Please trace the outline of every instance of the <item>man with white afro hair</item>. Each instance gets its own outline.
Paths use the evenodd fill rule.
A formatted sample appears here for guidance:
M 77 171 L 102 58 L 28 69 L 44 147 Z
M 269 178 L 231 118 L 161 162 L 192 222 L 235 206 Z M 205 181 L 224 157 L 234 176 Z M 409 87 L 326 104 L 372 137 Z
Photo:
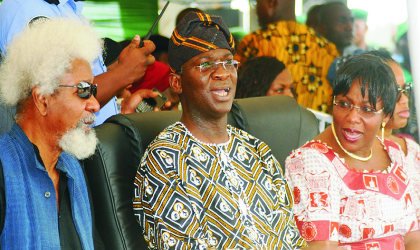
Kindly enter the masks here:
M 155 46 L 152 41 L 147 40 L 143 41 L 143 47 L 140 47 L 141 40 L 139 36 L 135 35 L 130 44 L 123 49 L 120 54 L 118 60 L 118 65 L 112 69 L 107 69 L 104 63 L 104 58 L 99 54 L 91 64 L 93 75 L 95 76 L 94 83 L 98 85 L 98 93 L 96 98 L 101 106 L 99 112 L 96 112 L 97 118 L 94 125 L 100 125 L 108 118 L 119 113 L 115 96 L 122 90 L 141 79 L 144 75 L 148 66 L 154 63 L 155 59 L 151 53 L 155 50 Z M 46 18 L 50 19 L 64 17 L 80 20 L 86 20 L 82 13 L 85 0 L 0 0 L 0 50 L 4 57 L 8 56 L 7 48 L 26 27 L 33 22 L 42 18 Z M 137 106 L 144 98 L 156 97 L 159 93 L 148 89 L 140 89 L 125 98 L 121 105 L 121 113 L 134 113 Z M 57 32 L 69 32 L 63 26 L 53 31 Z M 0 135 L 4 131 L 8 131 L 9 127 L 0 129 Z M 171 106 L 168 101 L 165 107 Z M 63 45 L 62 49 L 67 49 Z
M 7 49 L 7 55 L 0 66 L 0 90 L 1 98 L 6 105 L 17 105 L 17 112 L 14 125 L 11 130 L 0 137 L 0 228 L 1 232 L 0 241 L 2 249 L 97 249 L 103 247 L 94 225 L 94 217 L 83 167 L 77 159 L 85 159 L 95 152 L 97 138 L 90 126 L 95 120 L 95 113 L 100 107 L 96 98 L 96 87 L 90 64 L 102 51 L 102 41 L 89 23 L 65 18 L 40 19 L 30 25 L 15 38 Z

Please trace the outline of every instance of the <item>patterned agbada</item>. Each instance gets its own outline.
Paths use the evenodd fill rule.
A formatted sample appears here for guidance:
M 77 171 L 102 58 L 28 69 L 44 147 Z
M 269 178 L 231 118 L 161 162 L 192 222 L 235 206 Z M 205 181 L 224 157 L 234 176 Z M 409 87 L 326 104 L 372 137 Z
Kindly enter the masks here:
M 313 29 L 293 21 L 280 21 L 275 23 L 269 24 L 266 28 L 258 30 L 244 37 L 238 46 L 234 59 L 242 63 L 255 57 L 264 56 L 272 56 L 283 62 L 291 73 L 293 84 L 297 94 L 297 102 L 305 107 L 324 112 L 330 112 L 332 105 L 332 89 L 330 84 L 327 79 L 328 70 L 335 57 L 340 56 L 335 45 L 316 33 Z
M 293 199 L 282 173 L 280 166 L 267 145 L 244 131 L 228 126 L 229 140 L 222 144 L 210 144 L 201 142 L 193 136 L 182 123 L 177 122 L 160 133 L 147 149 L 139 167 L 135 180 L 134 212 L 142 228 L 150 249 L 239 249 L 277 250 L 298 249 L 306 245 L 305 241 L 299 234 L 291 211 Z
M 347 250 L 371 250 L 375 249 L 388 250 L 404 250 L 404 236 L 408 233 L 419 229 L 419 223 L 416 214 L 418 203 L 411 177 L 405 164 L 404 154 L 398 145 L 391 141 L 385 139 L 384 146 L 391 160 L 391 164 L 384 172 L 362 171 L 356 171 L 352 169 L 329 147 L 324 143 L 317 141 L 313 141 L 292 152 L 286 160 L 286 178 L 294 194 L 294 205 L 293 209 L 299 230 L 304 238 L 308 241 L 336 241 Z

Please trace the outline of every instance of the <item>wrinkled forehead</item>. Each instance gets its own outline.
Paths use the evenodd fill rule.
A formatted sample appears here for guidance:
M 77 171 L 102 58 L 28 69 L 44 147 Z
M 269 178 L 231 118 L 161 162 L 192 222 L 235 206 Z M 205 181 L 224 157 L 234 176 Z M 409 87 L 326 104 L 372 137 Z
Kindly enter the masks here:
M 233 58 L 233 54 L 227 49 L 218 49 L 214 50 L 211 50 L 197 55 L 187 61 L 184 65 L 189 65 L 202 62 L 209 61 L 221 61 Z

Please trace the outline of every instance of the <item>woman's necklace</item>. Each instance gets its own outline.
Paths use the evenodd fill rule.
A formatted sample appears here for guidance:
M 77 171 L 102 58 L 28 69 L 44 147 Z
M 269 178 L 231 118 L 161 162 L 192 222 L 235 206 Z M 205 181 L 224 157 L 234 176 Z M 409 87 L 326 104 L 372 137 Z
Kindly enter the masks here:
M 354 154 L 346 150 L 341 144 L 338 138 L 337 137 L 334 126 L 333 122 L 331 125 L 332 127 L 332 131 L 335 139 L 337 143 L 344 152 L 351 157 L 357 160 L 366 162 L 367 161 L 371 159 L 373 154 L 372 151 L 372 147 L 370 150 L 370 155 L 367 157 L 361 157 Z

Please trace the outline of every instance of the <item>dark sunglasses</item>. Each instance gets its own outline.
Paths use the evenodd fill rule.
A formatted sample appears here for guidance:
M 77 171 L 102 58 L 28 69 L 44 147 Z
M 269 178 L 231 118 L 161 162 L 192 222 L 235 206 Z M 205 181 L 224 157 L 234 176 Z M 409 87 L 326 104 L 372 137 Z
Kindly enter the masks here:
M 401 100 L 400 99 L 402 95 L 403 94 L 404 94 L 409 98 L 411 94 L 412 88 L 412 84 L 410 81 L 409 83 L 405 83 L 404 87 L 402 89 L 402 87 L 398 85 L 398 96 L 397 100 Z
M 77 93 L 80 98 L 84 99 L 88 99 L 93 95 L 96 99 L 97 89 L 97 84 L 93 84 L 86 82 L 81 81 L 77 86 L 71 85 L 59 85 L 59 87 L 70 87 L 77 88 Z

